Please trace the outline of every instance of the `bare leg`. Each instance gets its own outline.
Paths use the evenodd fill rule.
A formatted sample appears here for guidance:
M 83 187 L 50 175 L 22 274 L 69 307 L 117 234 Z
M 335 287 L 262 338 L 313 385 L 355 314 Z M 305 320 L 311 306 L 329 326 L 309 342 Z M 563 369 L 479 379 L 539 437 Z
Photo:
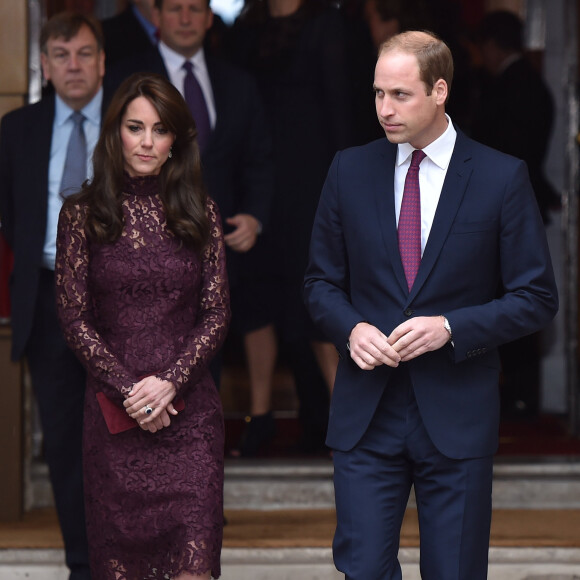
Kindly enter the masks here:
M 262 415 L 270 411 L 271 405 L 271 398 L 272 382 L 277 355 L 277 346 L 275 330 L 273 324 L 245 334 L 244 340 L 250 381 L 251 397 L 250 415 L 255 416 Z
M 312 341 L 312 347 L 315 355 L 325 381 L 329 389 L 329 392 L 332 393 L 335 379 L 338 362 L 338 353 L 334 345 L 330 342 Z

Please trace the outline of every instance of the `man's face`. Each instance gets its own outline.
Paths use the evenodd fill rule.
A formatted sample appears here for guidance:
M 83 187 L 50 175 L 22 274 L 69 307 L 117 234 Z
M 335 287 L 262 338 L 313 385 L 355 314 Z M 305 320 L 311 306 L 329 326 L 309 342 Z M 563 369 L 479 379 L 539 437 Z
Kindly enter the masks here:
M 89 103 L 100 89 L 105 70 L 105 55 L 103 50 L 99 50 L 96 38 L 88 26 L 82 25 L 76 35 L 67 41 L 63 37 L 51 38 L 47 40 L 46 54 L 41 52 L 41 62 L 45 78 L 51 81 L 57 93 L 65 103 L 75 110 L 79 110 Z
M 209 7 L 207 0 L 163 0 L 161 9 L 155 9 L 153 14 L 155 23 L 159 29 L 160 39 L 169 47 L 186 58 L 190 58 L 202 47 L 207 30 L 211 27 L 213 20 L 213 13 Z
M 447 94 L 447 84 L 442 78 L 436 82 L 430 95 L 426 95 L 426 87 L 420 78 L 418 62 L 414 55 L 401 52 L 387 52 L 379 57 L 375 70 L 375 102 L 378 119 L 391 143 L 409 143 L 416 148 L 423 148 L 440 136 L 446 129 L 447 123 L 444 111 L 444 106 Z

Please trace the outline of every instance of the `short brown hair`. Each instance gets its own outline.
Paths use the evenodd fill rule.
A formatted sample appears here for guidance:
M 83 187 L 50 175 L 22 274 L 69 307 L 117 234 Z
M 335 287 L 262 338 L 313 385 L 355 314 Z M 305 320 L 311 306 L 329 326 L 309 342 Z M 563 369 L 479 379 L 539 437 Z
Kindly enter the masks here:
M 40 48 L 43 53 L 47 54 L 47 44 L 49 39 L 63 38 L 67 41 L 77 35 L 82 26 L 87 26 L 94 35 L 99 50 L 103 50 L 104 44 L 104 39 L 101 25 L 99 21 L 91 15 L 68 11 L 64 11 L 56 14 L 47 21 L 42 28 L 40 36 Z
M 415 55 L 418 62 L 420 78 L 426 87 L 427 95 L 430 95 L 436 82 L 442 78 L 447 84 L 449 93 L 451 89 L 454 69 L 452 54 L 448 46 L 436 35 L 429 31 L 408 31 L 393 36 L 382 44 L 379 49 L 379 57 L 388 52 L 401 52 Z

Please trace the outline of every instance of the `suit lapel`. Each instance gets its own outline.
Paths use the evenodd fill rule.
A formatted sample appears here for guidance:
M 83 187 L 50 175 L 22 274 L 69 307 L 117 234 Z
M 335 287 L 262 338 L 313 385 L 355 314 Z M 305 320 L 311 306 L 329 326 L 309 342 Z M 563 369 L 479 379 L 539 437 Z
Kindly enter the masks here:
M 228 109 L 224 99 L 225 91 L 221 90 L 220 77 L 218 73 L 219 72 L 215 62 L 210 56 L 206 55 L 206 64 L 212 88 L 214 102 L 216 114 L 216 123 L 214 128 L 211 132 L 205 149 L 207 155 L 207 150 L 212 148 L 219 137 L 220 133 L 220 129 Z
M 33 188 L 34 195 L 37 195 L 38 207 L 42 208 L 44 223 L 46 223 L 46 217 L 48 201 L 48 179 L 54 115 L 55 103 L 54 97 L 48 97 L 45 102 L 40 105 L 38 112 L 38 117 L 33 123 L 30 134 L 35 137 L 29 140 L 29 148 L 30 159 L 35 160 L 38 170 L 35 174 L 36 187 Z
M 397 146 L 389 143 L 385 137 L 384 141 L 385 146 L 379 155 L 379 161 L 377 165 L 379 169 L 375 177 L 376 204 L 378 221 L 384 243 L 397 280 L 404 292 L 408 292 L 406 280 L 401 260 L 398 243 L 394 197 L 394 173 L 396 158 Z
M 428 277 L 440 253 L 454 221 L 464 196 L 472 171 L 471 154 L 467 145 L 467 138 L 458 131 L 455 147 L 445 179 L 429 236 L 423 255 L 417 276 L 409 297 L 410 301 L 414 298 Z

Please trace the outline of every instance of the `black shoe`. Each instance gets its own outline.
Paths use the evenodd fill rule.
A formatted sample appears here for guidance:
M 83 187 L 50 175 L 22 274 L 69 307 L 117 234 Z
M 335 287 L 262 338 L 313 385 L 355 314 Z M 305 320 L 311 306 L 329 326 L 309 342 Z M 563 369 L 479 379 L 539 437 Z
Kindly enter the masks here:
M 276 429 L 275 420 L 271 411 L 261 415 L 246 417 L 246 426 L 237 448 L 231 450 L 229 454 L 233 457 L 255 457 L 260 451 L 268 446 L 274 437 Z

